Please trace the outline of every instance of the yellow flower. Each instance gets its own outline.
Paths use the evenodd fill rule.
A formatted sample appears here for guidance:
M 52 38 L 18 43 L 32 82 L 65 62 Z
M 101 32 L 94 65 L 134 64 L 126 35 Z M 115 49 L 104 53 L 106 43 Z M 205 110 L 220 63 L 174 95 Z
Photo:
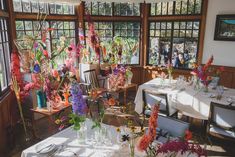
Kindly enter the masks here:
M 55 121 L 55 122 L 57 125 L 61 123 L 61 121 L 62 120 L 58 119 L 56 120 Z
M 135 128 L 136 130 L 135 126 L 132 126 L 131 129 L 132 132 L 135 132 Z
M 120 132 L 120 128 L 118 126 L 116 129 L 117 132 Z

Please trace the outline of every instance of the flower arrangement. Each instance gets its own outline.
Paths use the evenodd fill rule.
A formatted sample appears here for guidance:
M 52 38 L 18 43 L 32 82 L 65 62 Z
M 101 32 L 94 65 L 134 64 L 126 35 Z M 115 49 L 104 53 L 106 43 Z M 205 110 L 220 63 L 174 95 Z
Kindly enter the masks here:
M 135 140 L 138 135 L 138 133 L 137 128 L 133 125 L 133 121 L 132 120 L 128 120 L 127 123 L 127 127 L 117 127 L 116 130 L 117 131 L 119 136 L 118 137 L 118 141 L 122 143 L 123 144 L 129 143 L 127 144 L 129 144 L 130 152 L 130 157 L 134 157 L 135 155 Z
M 23 113 L 21 99 L 22 98 L 20 94 L 20 87 L 17 81 L 15 76 L 12 76 L 12 89 L 14 92 L 16 96 L 18 107 L 20 113 L 21 121 L 22 121 L 25 134 L 25 136 L 29 135 L 27 133 L 26 125 Z
M 149 119 L 149 126 L 148 133 L 142 136 L 137 146 L 138 150 L 141 151 L 145 151 L 148 156 L 156 156 L 156 152 L 154 148 L 153 150 L 151 143 L 152 145 L 152 143 L 156 138 L 157 134 L 156 130 L 157 126 L 157 122 L 159 109 L 160 106 L 158 102 L 157 104 L 153 106 L 151 115 Z
M 197 77 L 205 87 L 208 87 L 209 84 L 212 79 L 209 75 L 209 71 L 208 70 L 211 65 L 212 64 L 214 59 L 212 55 L 204 66 L 200 66 L 196 65 L 193 67 L 195 67 L 191 73 L 193 75 Z
M 186 155 L 195 154 L 200 157 L 203 156 L 207 156 L 206 153 L 206 152 L 199 144 L 191 143 L 189 141 L 192 137 L 192 133 L 188 130 L 186 130 L 184 139 L 180 140 L 178 140 L 168 141 L 167 143 L 160 145 L 157 146 L 156 155 L 169 156 L 176 156 L 177 154 L 184 155 L 182 154 Z M 168 155 L 163 155 L 166 154 Z
M 153 142 L 156 138 L 157 134 L 156 131 L 157 125 L 157 121 L 159 109 L 159 105 L 155 105 L 152 110 L 152 112 L 151 116 L 149 120 L 149 128 L 147 134 L 144 134 L 141 138 L 137 146 L 138 150 L 141 151 L 145 151 L 148 157 L 163 156 L 176 156 L 178 152 L 182 155 L 185 153 L 190 153 L 188 154 L 194 153 L 199 156 L 206 156 L 206 154 L 205 150 L 201 148 L 199 144 L 190 143 L 189 141 L 192 137 L 192 133 L 188 130 L 185 131 L 185 135 L 183 139 L 179 139 L 171 141 L 165 142 L 167 143 L 157 145 L 153 144 Z
M 53 108 L 57 108 L 61 106 L 60 89 L 61 87 L 65 87 L 64 84 L 66 82 L 71 82 L 70 78 L 75 78 L 76 71 L 75 64 L 79 55 L 81 50 L 81 44 L 76 45 L 71 41 L 66 39 L 66 37 L 62 36 L 57 40 L 51 52 L 48 49 L 47 36 L 49 32 L 53 32 L 55 30 L 52 28 L 46 28 L 44 24 L 46 17 L 42 17 L 42 15 L 38 16 L 39 24 L 37 29 L 39 33 L 33 36 L 25 35 L 22 42 L 15 41 L 16 46 L 20 52 L 25 49 L 27 49 L 29 53 L 30 67 L 29 67 L 32 78 L 32 82 L 26 84 L 22 79 L 22 75 L 20 67 L 20 63 L 23 59 L 21 54 L 21 58 L 14 53 L 12 55 L 12 64 L 13 74 L 17 76 L 17 81 L 21 87 L 21 93 L 26 95 L 31 89 L 35 89 L 46 95 L 46 98 L 48 102 L 52 103 Z M 66 104 L 68 104 L 68 92 L 66 92 L 66 97 L 64 94 L 64 98 L 66 99 Z M 41 37 L 41 41 L 37 39 Z
M 74 130 L 80 130 L 81 126 L 82 123 L 85 122 L 85 117 L 88 110 L 87 111 L 87 106 L 85 101 L 83 97 L 82 96 L 82 91 L 78 83 L 74 81 L 71 85 L 70 91 L 72 100 L 72 105 L 73 113 L 69 115 L 70 121 L 69 119 L 69 123 L 75 125 L 73 126 Z
M 73 113 L 79 115 L 83 116 L 86 115 L 87 111 L 87 107 L 86 102 L 82 96 L 82 91 L 78 83 L 77 82 L 73 82 L 71 85 L 70 91 L 72 100 L 72 105 Z

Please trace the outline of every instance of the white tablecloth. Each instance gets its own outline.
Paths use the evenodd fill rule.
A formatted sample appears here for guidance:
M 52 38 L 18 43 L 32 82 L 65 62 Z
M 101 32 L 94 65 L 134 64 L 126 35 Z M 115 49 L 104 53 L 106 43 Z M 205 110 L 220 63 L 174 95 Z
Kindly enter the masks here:
M 108 129 L 110 136 L 111 134 L 111 139 L 112 143 L 108 145 L 99 145 L 92 143 L 81 144 L 78 142 L 77 133 L 70 127 L 44 140 L 26 149 L 22 152 L 21 157 L 128 157 L 130 156 L 129 151 L 129 147 L 128 143 L 125 144 L 117 142 L 118 140 L 117 141 L 118 134 L 115 127 L 107 125 L 102 125 Z M 37 147 L 41 146 L 40 147 L 40 149 L 44 148 L 50 144 L 54 144 L 58 147 L 62 146 L 66 146 L 60 151 L 59 151 L 52 155 L 44 154 L 37 154 Z M 135 157 L 144 157 L 147 155 L 143 152 L 139 152 L 135 147 Z M 192 154 L 188 155 L 190 153 L 186 153 L 183 155 L 179 152 L 177 156 L 182 157 L 186 156 L 189 157 L 196 157 L 196 155 L 191 153 Z M 94 131 L 94 130 L 89 129 L 91 130 L 88 130 L 88 136 L 92 135 Z M 168 155 L 164 154 L 160 154 L 157 156 L 161 157 L 165 157 Z M 91 121 L 87 120 L 88 125 L 86 125 L 91 127 Z M 139 139 L 137 139 L 136 144 L 138 140 Z
M 62 149 L 62 151 L 58 151 L 53 157 L 76 157 L 75 153 L 80 157 L 125 157 L 129 156 L 129 148 L 127 144 L 125 145 L 122 144 L 117 142 L 117 136 L 118 134 L 115 127 L 108 125 L 104 125 L 102 126 L 106 127 L 111 138 L 110 138 L 112 142 L 110 144 L 106 144 L 98 145 L 93 142 L 88 142 L 85 144 L 81 144 L 78 142 L 77 133 L 70 127 L 44 140 L 28 148 L 22 152 L 21 157 L 50 157 L 47 155 L 39 154 L 35 153 L 37 152 L 37 147 L 43 145 L 48 146 L 46 145 L 54 144 L 57 146 L 65 146 L 65 149 Z M 87 134 L 88 137 L 93 135 L 94 131 L 95 130 L 89 129 L 88 129 Z M 90 128 L 91 128 L 92 124 L 90 120 L 86 120 L 88 128 Z M 136 157 L 140 157 L 143 155 L 139 152 L 136 156 Z M 40 147 L 43 148 L 45 147 Z
M 210 106 L 211 101 L 220 103 L 226 105 L 230 104 L 227 101 L 227 97 L 231 96 L 235 96 L 235 90 L 233 89 L 229 89 L 225 91 L 221 100 L 217 100 L 216 98 L 212 98 L 209 96 L 214 95 L 216 95 L 218 91 L 210 89 L 208 93 L 206 93 L 202 91 L 195 91 L 192 86 L 186 85 L 188 84 L 181 85 L 176 88 L 175 85 L 176 80 L 175 82 L 174 80 L 172 84 L 168 84 L 169 80 L 166 79 L 164 84 L 161 87 L 160 83 L 160 79 L 156 78 L 139 86 L 135 99 L 135 111 L 140 114 L 141 114 L 143 110 L 143 98 L 142 93 L 143 89 L 146 89 L 154 92 L 154 91 L 158 92 L 167 93 L 168 97 L 168 102 L 170 110 L 170 114 L 171 113 L 176 109 L 183 112 L 183 114 L 184 114 L 191 117 L 199 119 L 207 120 L 209 116 L 209 112 Z

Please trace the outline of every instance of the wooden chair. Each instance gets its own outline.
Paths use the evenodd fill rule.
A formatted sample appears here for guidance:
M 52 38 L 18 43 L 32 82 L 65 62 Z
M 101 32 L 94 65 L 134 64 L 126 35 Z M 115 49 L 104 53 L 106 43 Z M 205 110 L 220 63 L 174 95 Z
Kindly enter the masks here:
M 142 91 L 143 97 L 144 106 L 143 109 L 143 113 L 146 115 L 150 115 L 150 110 L 146 110 L 147 106 L 145 105 L 150 105 L 155 104 L 158 100 L 160 103 L 159 115 L 160 114 L 166 116 L 172 116 L 170 117 L 174 116 L 177 117 L 177 111 L 173 109 L 170 109 L 168 102 L 168 98 L 166 93 L 153 92 L 148 90 L 144 90 Z M 172 110 L 171 112 L 169 111 Z
M 176 137 L 180 137 L 180 138 L 184 137 L 185 133 L 185 131 L 189 129 L 190 124 L 186 122 L 170 117 L 166 117 L 166 116 L 159 115 L 158 118 L 158 126 L 159 128 L 167 131 L 170 135 L 171 136 Z
M 84 71 L 84 75 L 85 83 L 89 84 L 91 89 L 98 88 L 104 88 L 105 83 L 105 79 L 98 79 L 95 69 L 91 69 L 91 70 Z M 103 81 L 101 87 L 100 85 L 99 81 L 101 81 L 99 80 Z
M 210 113 L 207 126 L 207 131 L 208 139 L 210 135 L 222 139 L 235 141 L 235 106 L 219 104 L 220 103 L 211 102 L 210 109 Z

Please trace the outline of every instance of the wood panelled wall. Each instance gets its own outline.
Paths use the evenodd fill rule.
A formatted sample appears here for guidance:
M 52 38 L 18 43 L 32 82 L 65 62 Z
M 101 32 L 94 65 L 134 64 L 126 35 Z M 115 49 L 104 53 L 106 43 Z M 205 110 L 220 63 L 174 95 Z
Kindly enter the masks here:
M 13 128 L 17 121 L 19 116 L 17 111 L 17 104 L 16 100 L 15 95 L 14 93 L 10 91 L 11 92 L 7 93 L 6 97 L 0 101 L 0 156 L 3 157 L 7 155 L 5 155 L 14 145 L 14 139 Z
M 166 72 L 166 71 L 156 67 L 146 66 L 144 67 L 134 67 L 133 66 L 132 71 L 134 75 L 132 80 L 133 82 L 138 84 L 139 85 L 148 81 L 156 77 L 156 72 L 160 73 L 162 71 Z M 224 67 L 224 72 L 222 72 L 220 81 L 220 85 L 231 88 L 235 88 L 235 67 Z M 176 78 L 180 75 L 185 75 L 183 76 L 187 77 L 191 76 L 190 71 L 191 70 L 179 70 L 177 69 L 173 71 L 173 77 Z M 219 68 L 219 66 L 213 65 L 213 67 L 218 68 Z

